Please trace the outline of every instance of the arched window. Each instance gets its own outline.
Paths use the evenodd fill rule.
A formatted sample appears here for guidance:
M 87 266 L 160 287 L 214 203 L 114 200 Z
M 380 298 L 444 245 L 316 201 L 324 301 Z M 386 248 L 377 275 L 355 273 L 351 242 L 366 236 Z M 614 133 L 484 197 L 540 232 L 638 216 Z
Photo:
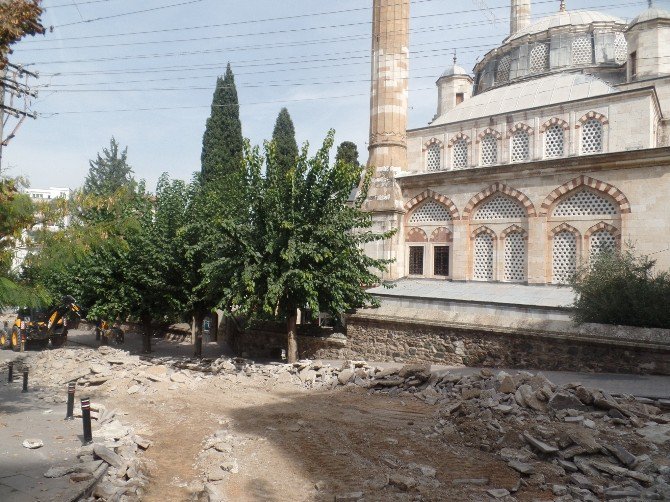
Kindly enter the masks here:
M 547 44 L 538 44 L 533 47 L 530 53 L 530 63 L 529 67 L 530 73 L 538 73 L 543 72 L 549 69 L 549 49 Z
M 439 143 L 434 143 L 427 147 L 426 154 L 426 165 L 428 171 L 434 171 L 442 169 L 442 162 L 441 147 Z
M 452 217 L 447 207 L 433 200 L 430 200 L 413 212 L 409 220 L 409 224 L 419 224 L 431 222 L 441 222 L 452 221 Z
M 464 168 L 468 167 L 468 141 L 464 138 L 462 138 L 453 143 L 453 168 L 457 169 Z
M 592 262 L 600 253 L 610 253 L 616 251 L 616 237 L 609 231 L 605 229 L 594 232 L 590 237 L 590 254 L 589 258 Z
M 586 188 L 582 188 L 559 202 L 554 209 L 553 214 L 554 217 L 593 216 L 604 216 L 616 215 L 620 212 L 612 200 Z
M 580 65 L 591 64 L 593 61 L 593 54 L 592 39 L 591 35 L 582 35 L 574 38 L 572 42 L 572 61 L 573 65 Z
M 494 259 L 494 240 L 492 235 L 487 232 L 480 232 L 474 239 L 474 272 L 473 276 L 475 280 L 492 281 L 494 277 L 493 271 Z
M 512 155 L 512 162 L 520 162 L 528 160 L 530 157 L 530 136 L 528 132 L 524 130 L 518 130 L 512 134 L 512 143 L 511 147 Z
M 595 153 L 601 153 L 603 150 L 603 125 L 597 118 L 591 118 L 582 125 L 581 146 L 582 153 L 586 154 Z
M 511 61 L 511 57 L 507 55 L 501 58 L 498 62 L 496 73 L 496 83 L 503 83 L 508 81 L 510 77 Z
M 511 198 L 500 193 L 491 196 L 491 197 L 477 208 L 472 217 L 473 220 L 506 220 L 523 218 L 527 217 L 526 210 L 521 203 Z
M 554 124 L 546 129 L 545 134 L 545 158 L 553 158 L 562 157 L 564 154 L 564 130 L 561 124 Z
M 568 230 L 563 230 L 553 235 L 552 258 L 553 282 L 559 284 L 567 284 L 574 274 L 576 270 L 577 258 L 577 239 L 576 234 Z
M 522 232 L 518 231 L 514 231 L 506 235 L 504 242 L 504 280 L 510 282 L 521 282 L 526 280 L 526 241 Z
M 493 165 L 497 163 L 498 159 L 498 148 L 497 141 L 496 137 L 492 134 L 487 134 L 482 138 L 481 143 L 481 161 L 482 165 L 487 166 Z

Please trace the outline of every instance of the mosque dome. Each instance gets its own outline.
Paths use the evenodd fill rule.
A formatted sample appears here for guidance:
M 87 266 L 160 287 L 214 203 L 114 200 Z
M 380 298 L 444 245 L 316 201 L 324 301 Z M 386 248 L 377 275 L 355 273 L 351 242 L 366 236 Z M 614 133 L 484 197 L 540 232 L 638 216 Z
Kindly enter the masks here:
M 629 26 L 631 27 L 638 24 L 657 19 L 670 19 L 670 11 L 669 11 L 652 6 L 643 12 L 631 21 Z
M 618 17 L 596 11 L 586 10 L 576 10 L 572 11 L 561 11 L 541 19 L 525 28 L 509 36 L 505 41 L 508 42 L 525 36 L 543 33 L 553 28 L 572 26 L 576 26 L 589 25 L 593 23 L 612 23 L 626 25 L 625 21 Z
M 486 54 L 474 68 L 475 80 L 475 94 L 529 79 L 533 80 L 556 72 L 586 72 L 615 84 L 620 82 L 622 73 L 618 70 L 626 63 L 628 55 L 625 33 L 628 24 L 621 18 L 592 10 L 561 11 L 543 18 L 512 34 L 498 47 Z
M 457 64 L 453 64 L 444 71 L 440 77 L 441 78 L 445 77 L 458 76 L 462 75 L 464 76 L 468 76 L 468 72 L 463 68 Z

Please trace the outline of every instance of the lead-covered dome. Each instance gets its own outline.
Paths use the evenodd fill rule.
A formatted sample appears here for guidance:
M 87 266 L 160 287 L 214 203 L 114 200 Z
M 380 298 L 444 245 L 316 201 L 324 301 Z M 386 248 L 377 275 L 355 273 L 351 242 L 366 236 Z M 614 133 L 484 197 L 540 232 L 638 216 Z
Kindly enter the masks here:
M 562 11 L 543 18 L 527 27 L 509 36 L 506 40 L 506 42 L 520 38 L 525 36 L 538 34 L 546 32 L 552 28 L 571 26 L 578 26 L 589 25 L 593 23 L 613 23 L 625 26 L 626 22 L 621 18 L 600 12 L 588 10 L 576 10 L 572 11 Z
M 611 15 L 589 10 L 560 11 L 542 19 L 508 37 L 501 46 L 487 53 L 474 69 L 475 77 L 475 95 L 498 87 L 515 83 L 523 80 L 539 78 L 556 72 L 573 71 L 586 72 L 597 76 L 608 82 L 616 84 L 626 79 L 622 69 L 627 60 L 628 54 L 625 32 L 627 25 L 622 19 Z
M 650 7 L 635 18 L 631 22 L 629 26 L 631 27 L 641 23 L 658 19 L 670 19 L 670 11 L 669 11 L 655 7 Z

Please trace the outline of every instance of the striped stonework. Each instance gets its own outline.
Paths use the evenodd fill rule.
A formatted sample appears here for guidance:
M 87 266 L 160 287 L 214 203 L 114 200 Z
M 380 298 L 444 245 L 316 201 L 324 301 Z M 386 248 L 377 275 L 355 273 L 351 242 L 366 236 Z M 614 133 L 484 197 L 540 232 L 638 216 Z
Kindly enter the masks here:
M 407 202 L 405 205 L 405 209 L 407 214 L 416 206 L 427 199 L 433 199 L 447 208 L 453 220 L 459 220 L 460 218 L 458 210 L 453 202 L 447 197 L 437 193 L 429 189 L 427 189 Z
M 530 199 L 525 194 L 502 183 L 497 182 L 474 196 L 470 200 L 463 211 L 462 219 L 470 219 L 474 208 L 477 205 L 494 194 L 500 192 L 520 202 L 526 210 L 528 218 L 536 216 L 536 211 L 534 206 Z
M 626 214 L 631 212 L 630 204 L 627 198 L 619 189 L 608 183 L 583 175 L 582 175 L 564 184 L 552 191 L 542 204 L 539 213 L 540 216 L 547 216 L 549 210 L 557 199 L 578 188 L 583 186 L 587 186 L 595 190 L 603 193 L 613 198 L 619 206 L 619 210 L 621 214 Z

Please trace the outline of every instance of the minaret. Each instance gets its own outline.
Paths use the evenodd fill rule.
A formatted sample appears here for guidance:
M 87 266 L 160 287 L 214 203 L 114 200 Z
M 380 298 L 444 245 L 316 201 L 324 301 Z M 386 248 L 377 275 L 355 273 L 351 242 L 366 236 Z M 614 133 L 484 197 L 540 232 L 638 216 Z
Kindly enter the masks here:
M 510 35 L 513 35 L 529 26 L 531 22 L 531 0 L 512 0 L 511 4 L 510 21 Z
M 376 230 L 389 230 L 400 226 L 404 210 L 401 191 L 395 180 L 395 175 L 407 169 L 407 146 L 406 141 L 409 71 L 409 30 L 410 0 L 373 0 L 371 99 L 371 106 L 368 168 L 374 170 L 367 200 L 364 205 L 364 209 L 371 212 Z M 402 260 L 402 250 L 398 244 L 398 234 L 389 242 L 379 243 L 366 250 L 372 257 L 396 258 L 396 263 L 391 266 L 391 278 L 397 277 L 398 262 Z

